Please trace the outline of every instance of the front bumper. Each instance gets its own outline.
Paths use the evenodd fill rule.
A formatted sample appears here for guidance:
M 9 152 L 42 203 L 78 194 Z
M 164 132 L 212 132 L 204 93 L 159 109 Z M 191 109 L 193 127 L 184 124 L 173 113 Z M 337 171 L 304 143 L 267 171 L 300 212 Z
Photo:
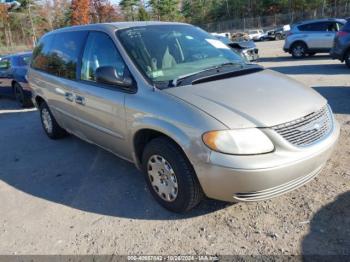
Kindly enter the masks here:
M 280 195 L 295 189 L 305 184 L 317 175 L 330 157 L 339 135 L 340 129 L 338 124 L 335 121 L 332 132 L 321 142 L 307 149 L 295 149 L 294 151 L 277 149 L 273 153 L 253 156 L 238 156 L 228 155 L 212 152 L 208 163 L 203 164 L 195 167 L 199 181 L 205 194 L 210 198 L 231 202 L 266 200 Z
M 249 49 L 246 49 L 242 50 L 242 54 L 247 61 L 250 62 L 257 61 L 259 58 L 259 52 L 257 48 L 253 48 Z

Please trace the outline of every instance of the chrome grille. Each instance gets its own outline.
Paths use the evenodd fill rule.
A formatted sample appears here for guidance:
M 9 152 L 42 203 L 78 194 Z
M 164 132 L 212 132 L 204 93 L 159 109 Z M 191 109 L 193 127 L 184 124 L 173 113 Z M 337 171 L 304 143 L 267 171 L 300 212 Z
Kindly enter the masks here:
M 273 127 L 273 131 L 274 130 L 285 139 L 292 144 L 298 146 L 308 146 L 316 142 L 326 136 L 331 131 L 332 127 L 332 118 L 331 113 L 327 105 L 320 110 L 315 112 L 314 112 L 299 119 Z

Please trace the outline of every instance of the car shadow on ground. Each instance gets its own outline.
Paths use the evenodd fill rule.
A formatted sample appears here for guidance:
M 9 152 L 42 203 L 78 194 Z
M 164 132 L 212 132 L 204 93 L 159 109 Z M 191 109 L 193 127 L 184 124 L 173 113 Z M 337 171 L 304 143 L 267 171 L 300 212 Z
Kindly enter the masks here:
M 307 61 L 311 61 L 320 60 L 331 59 L 329 55 L 324 55 L 306 56 L 308 57 L 298 59 L 294 58 L 290 55 L 286 56 L 266 57 L 263 57 L 259 58 L 258 62 L 290 62 Z
M 183 219 L 200 216 L 223 209 L 232 204 L 211 200 L 205 200 L 192 211 L 185 214 L 174 214 L 162 208 L 152 197 L 148 190 L 142 173 L 136 169 L 134 165 L 115 156 L 95 146 L 82 141 L 73 135 L 61 140 L 51 140 L 43 133 L 37 112 L 27 112 L 25 113 L 3 114 L 1 119 L 0 132 L 0 179 L 9 185 L 30 195 L 49 201 L 81 210 L 100 214 L 127 218 L 160 220 Z
M 322 86 L 320 87 L 313 87 L 313 89 L 320 93 L 323 96 L 327 99 L 334 113 L 339 114 L 350 114 L 350 87 L 342 86 Z
M 291 75 L 337 75 L 344 74 L 348 75 L 350 73 L 350 69 L 343 64 L 339 62 L 339 64 L 328 64 L 308 65 L 286 66 L 267 67 L 267 68 L 284 74 Z
M 304 255 L 305 261 L 326 261 L 325 257 L 320 257 L 321 260 L 314 258 L 308 256 L 311 255 L 350 255 L 350 191 L 349 191 L 337 197 L 335 201 L 325 206 L 315 214 L 310 223 L 310 231 L 302 241 L 302 254 Z M 336 258 L 338 257 L 329 257 L 330 261 L 343 261 L 348 260 L 348 257 Z

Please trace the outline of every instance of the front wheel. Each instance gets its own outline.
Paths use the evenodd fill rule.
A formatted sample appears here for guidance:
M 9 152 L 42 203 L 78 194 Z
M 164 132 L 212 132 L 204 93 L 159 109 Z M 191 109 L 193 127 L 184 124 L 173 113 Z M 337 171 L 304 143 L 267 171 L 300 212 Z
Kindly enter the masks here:
M 291 53 L 294 58 L 301 58 L 305 57 L 305 56 L 307 52 L 307 47 L 304 43 L 300 42 L 296 42 L 298 43 L 293 44 L 291 48 Z
M 49 138 L 53 139 L 57 139 L 65 137 L 67 133 L 64 129 L 60 127 L 51 112 L 48 106 L 45 102 L 42 102 L 39 107 L 41 122 L 45 132 L 48 136 Z
M 158 203 L 170 211 L 180 213 L 188 211 L 196 206 L 203 199 L 203 193 L 195 172 L 189 161 L 180 148 L 171 140 L 163 137 L 153 139 L 146 146 L 143 153 L 142 164 L 147 184 L 151 193 Z

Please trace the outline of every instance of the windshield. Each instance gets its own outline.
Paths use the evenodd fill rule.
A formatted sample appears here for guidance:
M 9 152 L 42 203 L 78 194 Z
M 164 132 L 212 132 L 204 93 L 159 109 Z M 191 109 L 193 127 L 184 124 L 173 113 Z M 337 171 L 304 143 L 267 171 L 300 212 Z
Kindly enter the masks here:
M 149 26 L 129 28 L 118 31 L 118 36 L 125 49 L 144 75 L 145 75 L 154 83 L 174 80 L 184 75 L 192 74 L 227 63 L 241 65 L 245 63 L 239 54 L 232 50 L 218 39 L 202 30 L 196 27 L 188 25 L 149 25 Z
M 31 55 L 26 55 L 22 56 L 19 56 L 19 65 L 22 66 L 26 66 L 30 63 L 31 57 Z

